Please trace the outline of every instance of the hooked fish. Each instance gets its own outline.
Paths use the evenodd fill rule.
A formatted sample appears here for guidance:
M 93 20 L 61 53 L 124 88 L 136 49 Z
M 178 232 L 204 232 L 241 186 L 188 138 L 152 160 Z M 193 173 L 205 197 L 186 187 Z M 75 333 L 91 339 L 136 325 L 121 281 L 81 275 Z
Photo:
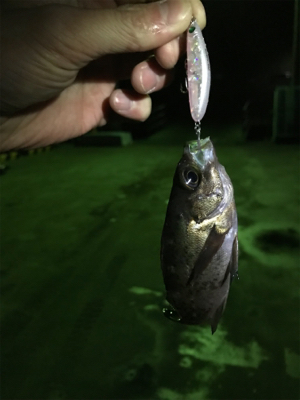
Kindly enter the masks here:
M 161 242 L 161 265 L 167 294 L 166 298 L 172 307 L 163 310 L 165 315 L 171 319 L 186 324 L 196 324 L 209 323 L 214 334 L 225 308 L 231 282 L 238 272 L 238 255 L 237 216 L 232 183 L 223 166 L 219 163 L 210 137 L 199 141 L 192 141 L 187 143 L 182 157 L 176 169 L 166 215 Z

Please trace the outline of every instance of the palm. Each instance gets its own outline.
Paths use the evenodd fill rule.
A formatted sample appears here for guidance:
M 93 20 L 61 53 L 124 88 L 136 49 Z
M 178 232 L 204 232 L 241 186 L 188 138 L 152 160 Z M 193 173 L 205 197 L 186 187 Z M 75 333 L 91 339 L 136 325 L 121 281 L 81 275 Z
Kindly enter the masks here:
M 31 131 L 32 138 L 43 131 L 45 137 L 52 137 L 52 141 L 60 141 L 66 138 L 74 137 L 86 132 L 97 125 L 105 124 L 105 115 L 107 111 L 108 99 L 114 89 L 117 77 L 110 77 L 110 79 L 99 81 L 88 79 L 75 80 L 71 86 L 67 86 L 58 96 L 37 106 L 30 107 L 28 114 L 21 114 L 11 118 L 15 120 L 15 124 L 21 127 L 26 131 Z M 60 0 L 60 3 L 85 8 L 113 8 L 125 2 L 121 0 Z M 57 1 L 51 0 L 24 0 L 22 6 L 32 7 L 37 5 L 53 3 L 57 3 Z M 43 92 L 43 86 L 51 86 L 51 82 L 39 82 L 38 85 Z
M 17 127 L 20 136 L 28 138 L 26 146 L 43 146 L 54 142 L 58 142 L 78 136 L 98 125 L 104 125 L 106 121 L 106 115 L 109 109 L 108 100 L 120 76 L 113 62 L 114 56 L 107 56 L 80 72 L 80 77 L 76 79 L 77 71 L 69 72 L 64 68 L 58 71 L 54 69 L 47 80 L 40 79 L 32 67 L 36 55 L 34 51 L 27 66 L 29 73 L 27 81 L 30 85 L 27 85 L 28 91 L 25 90 L 20 105 L 18 98 L 15 104 L 15 111 L 27 107 L 27 111 L 16 114 L 10 117 L 9 125 Z M 106 0 L 61 0 L 60 3 L 85 8 L 113 8 L 122 3 L 122 1 Z M 48 4 L 55 1 L 49 0 L 24 0 L 23 5 L 30 7 L 43 4 Z M 30 96 L 31 84 L 35 85 L 36 100 L 40 97 L 41 102 L 31 106 L 32 96 Z M 13 97 L 20 87 L 27 88 L 15 78 L 11 90 Z M 29 54 L 30 50 L 23 47 L 21 58 L 25 59 L 25 53 Z M 8 111 L 14 112 L 14 102 L 12 101 Z M 61 82 L 61 90 L 57 89 L 57 82 Z M 35 77 L 35 81 L 30 83 L 31 77 Z M 18 72 L 18 64 L 14 65 Z M 20 72 L 15 76 L 23 76 Z
M 114 88 L 114 83 L 103 82 L 99 83 L 76 81 L 62 92 L 58 97 L 37 107 L 33 107 L 30 113 L 25 116 L 19 116 L 13 117 L 19 120 L 26 131 L 30 131 L 32 138 L 36 138 L 43 131 L 43 139 L 40 145 L 46 145 L 52 142 L 56 142 L 61 141 L 75 137 L 84 133 L 96 126 L 105 123 L 105 117 L 107 101 Z

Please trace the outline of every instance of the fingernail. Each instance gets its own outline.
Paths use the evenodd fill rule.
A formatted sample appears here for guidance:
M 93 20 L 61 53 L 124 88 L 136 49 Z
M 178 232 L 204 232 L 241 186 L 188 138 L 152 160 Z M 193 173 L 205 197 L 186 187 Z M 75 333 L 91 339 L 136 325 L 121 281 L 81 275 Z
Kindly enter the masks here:
M 128 111 L 131 109 L 132 105 L 132 101 L 129 100 L 128 97 L 127 98 L 121 90 L 115 94 L 114 101 L 115 106 L 117 111 Z
M 179 0 L 172 0 L 170 1 L 166 0 L 162 0 L 159 5 L 160 5 L 160 10 L 162 17 L 166 23 L 171 24 L 175 24 L 183 20 L 190 11 L 190 3 L 185 1 Z
M 158 82 L 158 79 L 156 74 L 149 68 L 148 64 L 140 68 L 141 69 L 140 82 L 143 89 L 146 94 L 148 94 L 154 91 L 157 86 Z

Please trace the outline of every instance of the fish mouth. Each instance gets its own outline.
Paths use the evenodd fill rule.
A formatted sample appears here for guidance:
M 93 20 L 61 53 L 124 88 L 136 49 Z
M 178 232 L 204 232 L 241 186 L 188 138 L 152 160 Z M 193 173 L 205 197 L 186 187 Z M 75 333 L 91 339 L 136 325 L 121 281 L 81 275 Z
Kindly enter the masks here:
M 203 171 L 207 164 L 214 162 L 216 158 L 215 155 L 213 145 L 209 137 L 206 138 L 202 139 L 198 142 L 197 140 L 188 141 L 184 149 L 184 153 L 188 159 L 193 161 L 197 165 L 202 169 Z
M 208 138 L 200 139 L 200 141 L 196 140 L 193 140 L 186 142 L 186 146 L 188 147 L 190 153 L 197 153 L 202 150 L 205 150 L 206 148 L 207 147 L 211 147 L 211 144 L 210 137 L 206 137 Z M 207 146 L 208 144 L 210 146 Z

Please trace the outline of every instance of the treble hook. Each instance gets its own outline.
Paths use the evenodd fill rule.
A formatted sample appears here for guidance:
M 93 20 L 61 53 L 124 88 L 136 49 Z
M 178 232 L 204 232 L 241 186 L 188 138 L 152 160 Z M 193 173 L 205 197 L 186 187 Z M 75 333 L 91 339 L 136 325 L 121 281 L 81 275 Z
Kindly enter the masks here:
M 186 76 L 183 83 L 182 81 L 180 84 L 180 92 L 184 94 L 188 93 L 188 88 L 187 71 L 187 58 L 185 61 L 185 66 Z
M 184 94 L 188 93 L 188 89 L 187 78 L 185 78 L 184 82 L 181 82 L 180 85 L 180 92 Z

